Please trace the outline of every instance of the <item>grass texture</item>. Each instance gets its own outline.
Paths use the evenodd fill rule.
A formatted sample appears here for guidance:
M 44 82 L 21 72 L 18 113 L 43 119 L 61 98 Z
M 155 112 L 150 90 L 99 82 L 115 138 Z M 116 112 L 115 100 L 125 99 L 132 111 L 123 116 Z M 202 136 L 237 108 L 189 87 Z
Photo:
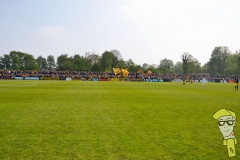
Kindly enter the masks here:
M 8 81 L 1 80 L 0 83 L 0 159 L 32 159 L 36 160 L 45 159 L 57 159 L 110 160 L 134 160 L 177 159 L 182 160 L 187 159 L 191 160 L 196 159 L 208 159 L 215 160 L 228 159 L 227 147 L 222 145 L 222 135 L 218 127 L 217 121 L 211 117 L 217 111 L 222 108 L 230 110 L 236 113 L 237 119 L 240 114 L 240 91 L 234 91 L 234 84 L 207 83 L 203 88 L 200 83 L 188 83 L 184 87 L 182 83 L 172 82 L 165 83 L 149 82 L 98 82 L 76 81 Z M 240 136 L 240 126 L 237 121 L 234 130 L 236 137 Z M 236 151 L 237 156 L 230 159 L 238 159 L 240 156 L 240 145 L 236 144 Z

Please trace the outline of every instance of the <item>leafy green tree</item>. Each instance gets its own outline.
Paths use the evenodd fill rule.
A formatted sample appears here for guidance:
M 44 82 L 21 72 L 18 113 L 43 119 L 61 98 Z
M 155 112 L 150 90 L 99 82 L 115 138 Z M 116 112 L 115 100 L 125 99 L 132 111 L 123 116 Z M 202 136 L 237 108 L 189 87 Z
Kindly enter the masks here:
M 101 64 L 100 62 L 101 66 L 102 71 L 111 71 L 112 70 L 113 58 L 113 54 L 111 52 L 105 51 L 102 55 L 101 60 Z
M 236 58 L 236 69 L 235 74 L 238 74 L 239 76 L 240 72 L 240 48 L 238 52 L 237 50 L 235 54 L 236 56 L 235 55 Z
M 195 59 L 194 63 L 193 61 L 195 68 L 195 72 L 191 72 L 194 73 L 201 73 L 202 71 L 201 63 L 196 59 Z
M 188 73 L 189 63 L 189 62 L 192 57 L 191 55 L 185 52 L 185 53 L 182 54 L 182 61 L 183 65 L 182 63 L 183 73 L 186 74 Z
M 87 70 L 84 64 L 85 64 L 84 59 L 85 58 L 79 55 L 80 54 L 75 54 L 73 57 L 74 70 L 78 71 L 82 71 Z
M 11 58 L 9 54 L 4 54 L 3 57 L 3 61 L 2 61 L 4 64 L 5 65 L 5 69 L 11 69 L 12 61 L 11 63 Z
M 101 70 L 100 65 L 98 63 L 94 63 L 94 65 L 92 67 L 91 71 L 96 72 L 100 72 Z
M 94 53 L 95 52 L 90 53 L 92 52 L 86 52 L 85 55 L 84 60 L 85 70 L 89 70 L 90 71 L 91 70 L 93 65 L 96 63 L 98 63 L 100 66 L 100 56 L 99 55 Z
M 18 70 L 34 70 L 38 69 L 37 61 L 36 60 L 33 55 L 17 51 L 12 51 L 8 54 L 4 54 L 3 58 L 2 56 L 2 61 L 7 69 Z
M 188 73 L 197 73 L 201 72 L 201 63 L 199 63 L 197 59 L 193 58 L 188 64 Z
M 137 68 L 136 70 L 136 66 L 132 59 L 130 59 L 125 62 L 126 64 L 126 66 L 129 72 L 136 72 Z
M 160 61 L 160 63 L 159 68 L 162 73 L 173 73 L 173 70 L 174 66 L 173 61 L 166 58 Z
M 214 74 L 227 74 L 227 72 L 225 70 L 227 66 L 227 63 L 228 57 L 230 53 L 230 50 L 229 52 L 228 47 L 215 47 L 213 51 L 212 52 L 211 57 L 208 63 L 209 67 L 209 73 Z
M 123 69 L 127 68 L 126 65 L 125 61 L 124 60 L 120 60 L 116 66 L 114 67 Z
M 74 58 L 72 57 L 68 57 L 68 54 L 64 54 L 60 55 L 57 59 L 58 70 L 61 71 L 71 71 L 75 70 L 74 62 Z
M 0 56 L 0 69 L 5 69 L 5 66 L 4 57 Z
M 71 59 L 71 56 L 66 62 L 65 60 L 64 67 L 63 71 L 74 71 L 74 65 Z
M 112 55 L 113 53 L 112 60 L 112 67 L 116 67 L 121 60 L 123 60 L 122 57 L 122 56 L 120 52 L 121 51 L 115 50 L 111 50 Z
M 160 73 L 159 66 L 155 64 L 152 64 L 148 66 L 148 70 L 151 70 L 152 73 Z
M 37 70 L 38 68 L 37 62 L 33 56 L 29 54 L 25 54 L 23 58 L 23 61 L 24 65 L 23 69 L 28 70 Z
M 41 70 L 46 70 L 47 68 L 47 60 L 41 56 L 40 56 L 36 59 L 38 66 L 38 68 Z
M 174 66 L 174 70 L 176 74 L 182 74 L 183 73 L 183 69 L 182 64 L 184 63 L 180 62 L 176 62 Z
M 209 67 L 208 63 L 205 63 L 201 68 L 202 73 L 207 73 L 209 69 Z
M 141 65 L 135 64 L 135 68 L 134 72 L 138 71 L 136 70 L 142 69 Z
M 144 71 L 148 71 L 147 70 L 149 67 L 150 66 L 146 63 L 145 62 L 142 66 L 142 68 Z
M 24 64 L 23 64 L 24 62 L 23 61 L 24 53 L 15 51 L 11 51 L 9 55 L 11 60 L 11 69 L 16 70 L 23 70 L 24 68 Z
M 224 73 L 227 74 L 231 75 L 236 74 L 238 74 L 238 66 L 237 61 L 238 57 L 237 54 L 229 54 L 227 58 L 226 65 L 224 69 Z
M 89 53 L 88 51 L 86 54 L 85 52 L 85 56 L 89 61 L 90 59 L 91 65 L 92 65 L 96 63 L 98 63 L 99 59 L 99 55 L 97 54 L 94 53 L 96 52 Z
M 68 58 L 68 54 L 61 54 L 57 59 L 57 67 L 58 65 L 57 70 L 61 71 L 65 71 L 66 70 L 64 64 L 65 66 L 65 62 L 66 62 Z
M 49 55 L 47 58 L 47 69 L 50 70 L 54 70 L 56 67 L 55 59 L 53 55 Z
M 195 58 L 190 54 L 186 52 L 182 54 L 182 66 L 183 72 L 184 74 L 195 73 L 197 70 L 200 71 L 201 64 L 200 64 L 196 58 Z

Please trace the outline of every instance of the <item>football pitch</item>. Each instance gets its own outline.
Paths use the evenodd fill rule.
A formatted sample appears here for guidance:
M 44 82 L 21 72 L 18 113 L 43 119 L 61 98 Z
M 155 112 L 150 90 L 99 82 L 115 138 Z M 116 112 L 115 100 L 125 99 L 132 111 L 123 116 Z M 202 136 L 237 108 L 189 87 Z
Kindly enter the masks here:
M 180 159 L 178 160 L 187 159 L 191 160 L 196 159 L 228 159 L 227 147 L 222 144 L 223 137 L 218 127 L 217 120 L 213 119 L 213 114 L 220 109 L 224 108 L 232 111 L 236 113 L 236 117 L 240 116 L 240 91 L 234 91 L 234 84 L 208 83 L 203 87 L 198 83 L 187 83 L 185 87 L 179 82 L 168 82 L 163 83 L 151 82 L 99 82 L 77 81 L 14 81 L 0 80 L 0 159 L 64 159 L 117 160 Z M 238 141 L 240 141 L 240 122 L 237 121 L 234 130 L 235 135 Z M 240 144 L 236 144 L 236 155 L 233 159 L 238 159 L 240 156 Z

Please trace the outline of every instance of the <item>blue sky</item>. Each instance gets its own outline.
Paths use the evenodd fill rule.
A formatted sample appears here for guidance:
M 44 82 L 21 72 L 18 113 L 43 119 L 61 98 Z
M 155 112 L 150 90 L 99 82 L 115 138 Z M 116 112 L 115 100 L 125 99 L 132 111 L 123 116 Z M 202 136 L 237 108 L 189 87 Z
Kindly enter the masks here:
M 19 51 L 31 54 L 36 58 L 41 55 L 46 58 L 49 55 L 54 55 L 55 59 L 62 54 L 67 54 L 70 56 L 77 54 L 83 55 L 87 52 L 94 52 L 100 55 L 107 50 L 119 50 L 124 60 L 132 59 L 137 64 L 143 65 L 143 63 L 154 64 L 159 64 L 161 60 L 165 58 L 173 60 L 174 63 L 181 60 L 181 54 L 185 52 L 191 54 L 203 64 L 209 60 L 212 50 L 217 46 L 227 46 L 233 53 L 240 48 L 240 0 L 67 0 L 0 0 L 0 55 L 7 54 L 11 51 Z

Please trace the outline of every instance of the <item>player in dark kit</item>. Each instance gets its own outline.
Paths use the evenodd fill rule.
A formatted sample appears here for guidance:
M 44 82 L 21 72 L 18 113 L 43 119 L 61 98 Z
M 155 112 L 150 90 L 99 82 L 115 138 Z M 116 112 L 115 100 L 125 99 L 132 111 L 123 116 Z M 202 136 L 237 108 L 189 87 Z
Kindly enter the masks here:
M 238 75 L 235 79 L 235 83 L 236 83 L 235 87 L 235 91 L 238 91 L 239 78 Z

